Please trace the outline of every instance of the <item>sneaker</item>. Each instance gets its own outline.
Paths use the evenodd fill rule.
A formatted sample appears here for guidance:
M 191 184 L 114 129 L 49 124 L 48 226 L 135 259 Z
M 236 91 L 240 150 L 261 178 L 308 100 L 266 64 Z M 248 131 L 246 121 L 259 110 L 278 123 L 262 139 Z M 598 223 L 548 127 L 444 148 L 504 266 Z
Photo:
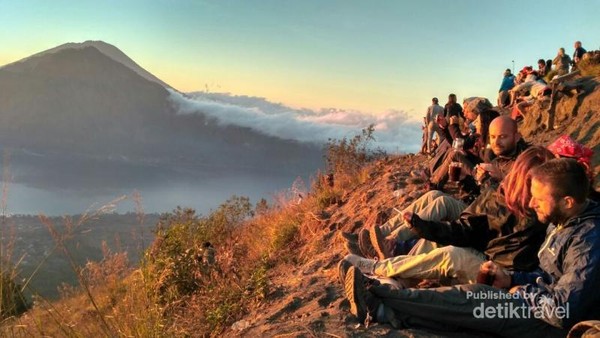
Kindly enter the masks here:
M 344 241 L 344 247 L 348 253 L 357 255 L 361 256 L 363 254 L 357 242 L 350 241 L 346 241 L 345 243 Z
M 362 273 L 369 274 L 373 274 L 374 268 L 376 261 L 372 259 L 368 259 L 357 255 L 351 254 L 344 256 L 344 260 L 345 260 L 349 262 L 355 267 L 359 269 Z
M 380 227 L 374 225 L 369 231 L 370 238 L 373 246 L 378 255 L 378 259 L 382 260 L 393 256 L 393 243 L 385 238 L 381 231 Z
M 357 242 L 359 237 L 358 234 L 347 232 L 342 231 L 340 234 L 340 235 L 344 241 L 349 242 Z
M 358 234 L 358 244 L 361 251 L 363 257 L 372 258 L 378 257 L 377 253 L 371 242 L 369 231 L 368 229 L 361 229 L 359 233 Z

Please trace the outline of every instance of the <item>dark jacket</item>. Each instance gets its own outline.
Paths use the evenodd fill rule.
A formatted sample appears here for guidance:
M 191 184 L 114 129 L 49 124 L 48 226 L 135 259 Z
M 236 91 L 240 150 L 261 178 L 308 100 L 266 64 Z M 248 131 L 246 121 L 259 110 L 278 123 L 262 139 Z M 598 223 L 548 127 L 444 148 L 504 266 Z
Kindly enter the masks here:
M 456 103 L 447 103 L 444 108 L 444 116 L 447 118 L 452 116 L 456 116 L 460 117 L 464 119 L 465 118 L 462 107 L 460 104 Z
M 532 309 L 541 309 L 551 315 L 541 318 L 553 326 L 568 329 L 579 321 L 600 318 L 600 250 L 600 204 L 590 200 L 587 208 L 579 215 L 570 219 L 562 226 L 549 225 L 545 242 L 539 252 L 540 270 L 533 272 L 515 272 L 513 276 L 513 285 L 522 285 L 518 291 Z M 556 308 L 565 309 L 568 305 L 569 317 L 564 319 L 557 315 Z
M 576 58 L 578 58 L 580 62 L 581 61 L 583 57 L 583 55 L 587 52 L 583 47 L 579 47 L 575 49 L 573 56 L 573 64 L 577 63 L 575 61 Z
M 411 224 L 420 237 L 445 245 L 452 245 L 462 247 L 471 247 L 486 254 L 488 258 L 505 268 L 512 270 L 531 271 L 538 267 L 537 253 L 545 237 L 546 226 L 537 221 L 536 217 L 526 218 L 519 218 L 510 212 L 506 205 L 503 194 L 494 189 L 488 188 L 468 207 L 462 213 L 458 220 L 447 222 L 424 221 L 414 214 Z
M 515 151 L 510 156 L 497 156 L 492 153 L 488 156 L 487 160 L 492 164 L 497 165 L 505 177 L 509 172 L 517 157 L 531 145 L 520 138 L 516 145 Z M 475 180 L 473 175 L 469 175 L 459 182 L 460 193 L 459 191 L 460 198 L 468 204 L 472 203 L 475 197 L 479 195 L 480 191 L 480 186 Z M 491 178 L 487 178 L 480 184 L 484 187 L 491 187 L 495 188 L 499 186 L 499 181 Z

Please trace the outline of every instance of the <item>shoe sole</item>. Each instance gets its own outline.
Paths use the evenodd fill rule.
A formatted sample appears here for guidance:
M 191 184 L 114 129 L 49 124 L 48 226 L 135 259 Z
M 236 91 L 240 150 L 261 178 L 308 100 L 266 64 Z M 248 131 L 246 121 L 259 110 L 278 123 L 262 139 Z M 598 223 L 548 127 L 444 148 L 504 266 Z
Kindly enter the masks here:
M 344 287 L 346 294 L 346 296 L 349 301 L 350 305 L 350 312 L 357 317 L 360 323 L 364 322 L 367 315 L 367 305 L 365 300 L 364 291 L 364 284 L 363 280 L 362 275 L 358 269 L 353 266 L 348 270 L 345 279 Z
M 349 270 L 353 265 L 351 263 L 344 259 L 342 259 L 338 264 L 338 278 L 341 285 L 345 287 L 345 279 L 347 274 Z
M 381 260 L 388 258 L 391 256 L 385 248 L 385 244 L 384 237 L 382 233 L 380 227 L 374 226 L 369 232 L 371 243 L 376 251 L 379 258 Z
M 369 231 L 370 230 L 364 229 L 363 228 L 359 234 L 359 242 L 358 240 L 359 247 L 362 253 L 362 255 L 360 256 L 371 259 L 377 257 L 378 257 L 378 255 L 373 246 L 371 242 Z
M 344 247 L 348 253 L 357 255 L 362 256 L 363 254 L 359 247 L 358 243 L 354 242 L 345 242 L 344 245 Z

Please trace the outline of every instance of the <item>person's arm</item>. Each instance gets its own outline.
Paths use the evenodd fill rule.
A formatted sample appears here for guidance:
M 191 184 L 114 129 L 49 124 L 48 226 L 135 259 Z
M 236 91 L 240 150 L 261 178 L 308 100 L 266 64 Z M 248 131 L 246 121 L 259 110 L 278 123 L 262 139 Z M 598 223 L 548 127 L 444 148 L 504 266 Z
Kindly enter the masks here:
M 462 132 L 460 130 L 460 126 L 459 128 L 458 122 L 455 117 L 451 117 L 450 119 L 450 123 L 447 128 L 453 140 L 457 138 L 463 138 Z
M 553 59 L 552 63 L 553 65 L 557 65 L 560 60 L 560 55 L 558 55 Z
M 596 306 L 599 300 L 597 283 L 600 278 L 600 231 L 593 229 L 586 234 L 584 238 L 578 236 L 574 237 L 562 260 L 563 275 L 551 286 L 544 285 L 550 281 L 546 279 L 543 284 L 529 284 L 519 287 L 517 291 L 534 311 L 544 314 L 541 319 L 556 327 L 567 328 L 586 318 L 590 310 Z M 561 311 L 568 311 L 568 317 Z M 555 259 L 562 259 L 558 255 Z
M 459 115 L 462 119 L 466 119 L 466 117 L 465 117 L 463 109 L 461 105 L 457 103 L 456 106 L 458 108 L 456 108 L 458 112 L 458 117 Z
M 471 216 L 450 222 L 444 222 L 428 221 L 421 219 L 417 214 L 412 214 L 410 224 L 412 228 L 420 237 L 437 243 L 443 245 L 452 245 L 462 247 L 472 247 L 478 250 L 483 251 L 489 240 L 489 230 L 486 215 Z
M 535 270 L 528 272 L 521 271 L 517 271 L 513 272 L 512 276 L 511 287 L 517 286 L 521 286 L 529 284 L 536 284 L 538 278 L 545 278 L 542 276 L 547 275 L 539 268 Z

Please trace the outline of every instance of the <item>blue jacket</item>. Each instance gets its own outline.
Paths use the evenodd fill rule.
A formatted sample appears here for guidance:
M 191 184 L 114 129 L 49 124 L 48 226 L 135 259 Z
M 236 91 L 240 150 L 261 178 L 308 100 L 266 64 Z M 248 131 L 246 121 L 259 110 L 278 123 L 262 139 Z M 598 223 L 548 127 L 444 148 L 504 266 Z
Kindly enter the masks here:
M 539 318 L 554 326 L 567 329 L 580 321 L 600 318 L 600 205 L 590 200 L 588 206 L 583 213 L 569 220 L 562 226 L 549 226 L 546 239 L 538 254 L 541 269 L 535 272 L 516 272 L 513 276 L 513 285 L 520 285 L 518 292 L 532 311 L 544 311 L 545 315 Z M 563 314 L 559 313 L 568 308 L 568 318 Z
M 515 79 L 513 75 L 509 75 L 511 76 L 505 76 L 502 81 L 499 91 L 505 91 L 509 90 L 513 88 L 515 84 L 514 83 L 514 79 Z

